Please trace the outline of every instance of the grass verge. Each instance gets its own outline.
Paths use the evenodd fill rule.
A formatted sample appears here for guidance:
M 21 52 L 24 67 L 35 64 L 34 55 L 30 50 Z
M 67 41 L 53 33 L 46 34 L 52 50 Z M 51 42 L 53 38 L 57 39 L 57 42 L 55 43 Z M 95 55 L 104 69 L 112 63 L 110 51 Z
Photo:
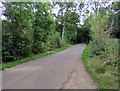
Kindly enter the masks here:
M 103 65 L 106 60 L 105 59 L 101 59 L 100 56 L 93 56 L 91 52 L 91 49 L 89 45 L 87 45 L 82 55 L 82 60 L 86 69 L 86 70 L 91 76 L 93 80 L 93 82 L 95 82 L 98 88 L 102 90 L 104 90 L 108 89 L 108 90 L 112 89 L 117 90 L 118 88 L 118 67 L 113 66 L 109 65 L 110 66 L 105 66 Z
M 68 45 L 64 47 L 62 47 L 62 48 L 51 51 L 44 53 L 43 53 L 36 55 L 25 58 L 26 59 L 17 60 L 13 62 L 6 63 L 2 64 L 2 67 L 1 65 L 0 70 L 5 70 L 5 69 L 13 67 L 17 65 L 25 63 L 31 61 L 33 61 L 39 58 L 50 55 L 51 54 L 55 54 L 53 53 L 59 52 L 73 46 L 74 45 Z

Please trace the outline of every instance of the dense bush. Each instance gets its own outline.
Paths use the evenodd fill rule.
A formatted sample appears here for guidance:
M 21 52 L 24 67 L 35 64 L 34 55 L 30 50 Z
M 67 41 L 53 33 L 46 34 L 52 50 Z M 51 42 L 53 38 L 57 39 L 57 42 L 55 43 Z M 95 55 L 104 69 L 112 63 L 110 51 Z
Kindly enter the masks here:
M 90 22 L 91 26 L 91 32 L 92 42 L 91 40 L 90 45 L 92 50 L 90 51 L 94 54 L 93 55 L 101 56 L 99 57 L 102 58 L 106 60 L 105 63 L 106 64 L 117 64 L 119 62 L 118 47 L 118 39 L 113 39 L 110 35 L 111 33 L 110 28 L 109 15 L 107 15 L 101 16 L 100 13 L 97 13 L 94 18 L 94 16 L 89 17 L 91 18 Z
M 2 58 L 3 62 L 10 62 L 19 59 L 24 58 L 33 54 L 43 53 L 49 50 L 51 50 L 55 48 L 59 48 L 64 46 L 67 44 L 61 38 L 60 33 L 55 30 L 56 28 L 55 21 L 51 16 L 51 14 L 47 11 L 50 10 L 50 3 L 41 3 L 43 2 L 30 3 L 20 2 L 22 3 L 12 2 L 5 2 L 7 3 L 3 3 L 5 7 L 3 14 L 7 19 L 2 21 Z M 32 7 L 33 5 L 36 10 L 35 12 Z M 25 7 L 22 7 L 23 6 Z M 39 7 L 40 6 L 42 7 Z
M 108 60 L 109 64 L 117 64 L 119 61 L 119 56 L 118 51 L 119 53 L 118 49 L 119 45 L 118 47 L 118 39 L 111 39 L 105 43 L 107 43 L 107 45 L 106 50 L 104 54 L 104 56 L 106 56 L 107 57 L 109 61 Z

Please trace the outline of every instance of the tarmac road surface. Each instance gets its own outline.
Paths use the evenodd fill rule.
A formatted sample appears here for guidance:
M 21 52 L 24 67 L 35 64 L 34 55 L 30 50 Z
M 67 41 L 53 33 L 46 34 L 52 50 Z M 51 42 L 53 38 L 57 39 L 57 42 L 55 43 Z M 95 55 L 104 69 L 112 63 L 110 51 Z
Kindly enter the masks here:
M 86 46 L 85 44 L 77 44 L 77 45 L 57 53 L 50 55 L 47 56 L 21 65 L 19 65 L 9 69 L 2 72 L 2 89 L 93 89 L 97 88 L 95 84 L 92 82 L 91 78 L 87 72 L 86 72 L 83 64 L 81 60 L 81 56 Z

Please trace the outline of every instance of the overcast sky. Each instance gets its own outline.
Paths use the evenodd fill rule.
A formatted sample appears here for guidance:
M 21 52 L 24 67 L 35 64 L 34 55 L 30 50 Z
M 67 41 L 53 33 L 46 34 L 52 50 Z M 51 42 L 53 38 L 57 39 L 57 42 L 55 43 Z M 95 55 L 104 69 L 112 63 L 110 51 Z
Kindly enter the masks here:
M 58 5 L 53 9 L 53 14 L 54 12 L 57 16 L 58 11 L 60 8 Z M 80 16 L 80 24 L 83 25 L 84 24 L 84 20 L 88 17 L 85 18 L 84 16 Z M 92 8 L 93 6 L 92 5 L 88 7 L 88 10 L 91 12 L 87 15 L 91 15 L 89 14 L 93 12 Z M 105 7 L 106 7 L 112 3 L 113 1 L 112 0 L 110 1 L 104 5 L 102 6 Z M 82 12 L 81 15 L 84 15 L 85 13 L 86 12 Z M 78 4 L 77 7 L 77 9 L 80 2 L 76 3 Z M 87 7 L 86 5 L 83 9 L 87 8 Z M 81 12 L 77 11 L 78 14 L 81 14 L 79 13 Z M 85 0 L 86 2 L 88 1 L 86 0 Z
M 3 12 L 1 11 L 5 9 L 0 1 L 0 17 L 1 19 L 5 19 L 5 18 L 1 13 Z M 51 11 L 57 15 L 58 13 L 58 11 L 60 8 L 57 4 L 56 7 Z M 85 17 L 81 16 L 80 19 L 80 24 L 84 24 L 84 22 L 83 22 L 85 19 Z M 93 10 L 90 8 L 94 6 L 91 6 L 87 9 L 90 11 L 89 16 L 90 14 Z M 106 7 L 113 2 L 112 1 L 112 0 L 109 2 L 109 3 L 104 6 L 105 7 Z M 82 12 L 81 15 L 85 14 L 85 12 Z M 79 1 L 77 4 L 79 5 Z M 78 12 L 79 15 L 79 11 L 75 11 Z M 84 8 L 86 8 L 85 6 Z M 87 0 L 85 0 L 85 1 L 86 1 Z M 52 2 L 51 1 L 51 3 L 52 3 Z

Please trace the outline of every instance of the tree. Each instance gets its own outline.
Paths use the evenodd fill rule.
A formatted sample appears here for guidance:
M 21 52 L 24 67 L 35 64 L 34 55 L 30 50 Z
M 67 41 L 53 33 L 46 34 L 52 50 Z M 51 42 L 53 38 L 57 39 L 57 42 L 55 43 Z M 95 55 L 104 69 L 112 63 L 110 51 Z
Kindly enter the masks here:
M 84 25 L 83 23 L 82 27 L 78 28 L 77 38 L 77 42 L 80 43 L 86 42 L 87 44 L 89 42 L 91 38 L 90 37 L 90 30 L 91 26 L 89 22 L 89 17 L 84 21 Z
M 112 23 L 111 24 L 111 28 L 113 37 L 120 38 L 119 34 L 120 32 L 120 25 L 119 27 L 120 23 L 120 1 L 116 2 L 113 2 L 112 5 L 109 6 L 110 12 L 110 20 Z
M 106 41 L 108 41 L 110 37 L 110 33 L 111 33 L 109 25 L 109 15 L 100 16 L 102 15 L 98 12 L 95 16 L 91 15 L 90 17 L 91 31 L 91 35 L 92 41 L 95 43 L 93 45 L 97 47 L 96 50 L 95 47 L 92 48 L 95 49 L 94 51 L 96 54 L 97 50 L 100 50 L 98 49 L 105 51 L 106 45 Z
M 4 42 L 2 42 L 3 48 L 2 50 L 3 54 L 3 59 L 7 61 L 13 60 L 30 55 L 32 48 L 32 31 L 33 33 L 32 28 L 32 20 L 31 20 L 33 16 L 32 17 L 32 12 L 33 12 L 31 8 L 32 3 L 28 3 L 20 2 L 22 3 L 14 2 L 5 2 L 7 3 L 3 3 L 5 7 L 5 9 L 3 13 L 4 16 L 7 17 L 7 20 L 3 20 L 2 26 L 3 28 L 2 37 L 3 37 L 2 41 Z
M 64 36 L 65 32 L 66 24 L 70 21 L 66 21 L 69 19 L 66 19 L 70 17 L 68 15 L 70 14 L 67 14 L 71 12 L 72 9 L 73 13 L 76 9 L 76 6 L 77 4 L 73 2 L 57 2 L 53 4 L 56 5 L 54 4 L 59 5 L 60 9 L 58 12 L 58 14 L 57 19 L 60 24 L 62 24 L 62 31 L 61 36 L 62 34 L 62 40 L 64 40 L 64 39 L 65 34 Z

